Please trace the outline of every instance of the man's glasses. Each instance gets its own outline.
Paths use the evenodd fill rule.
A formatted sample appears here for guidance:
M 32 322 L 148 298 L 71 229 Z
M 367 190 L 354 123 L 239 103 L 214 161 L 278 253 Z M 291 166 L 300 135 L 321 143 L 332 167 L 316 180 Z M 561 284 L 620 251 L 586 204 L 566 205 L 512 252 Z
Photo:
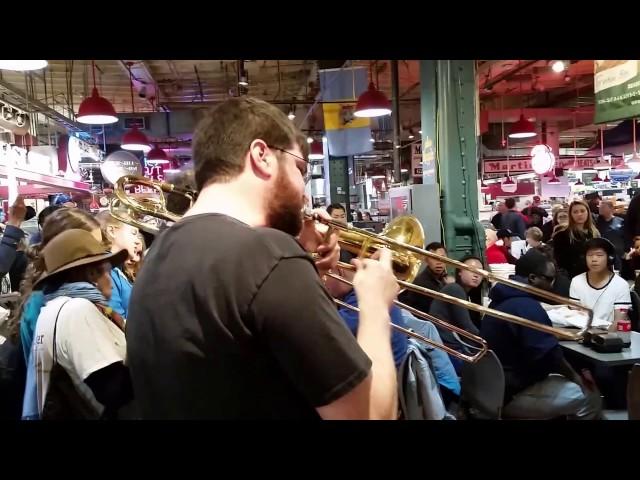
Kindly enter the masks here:
M 309 182 L 312 173 L 308 166 L 311 163 L 307 159 L 288 150 L 278 147 L 267 145 L 270 148 L 290 155 L 303 162 L 304 162 L 305 166 L 304 170 L 299 168 L 304 180 L 305 184 Z

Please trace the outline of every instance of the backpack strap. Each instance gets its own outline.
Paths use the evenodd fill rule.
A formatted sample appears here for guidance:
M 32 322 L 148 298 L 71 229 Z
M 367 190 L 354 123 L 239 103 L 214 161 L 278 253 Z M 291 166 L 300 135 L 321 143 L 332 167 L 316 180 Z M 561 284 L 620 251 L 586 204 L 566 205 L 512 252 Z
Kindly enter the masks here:
M 53 364 L 54 366 L 57 362 L 57 349 L 56 345 L 57 331 L 57 325 L 60 314 L 62 309 L 71 299 L 67 299 L 61 306 L 56 316 L 55 323 L 54 322 L 53 341 Z

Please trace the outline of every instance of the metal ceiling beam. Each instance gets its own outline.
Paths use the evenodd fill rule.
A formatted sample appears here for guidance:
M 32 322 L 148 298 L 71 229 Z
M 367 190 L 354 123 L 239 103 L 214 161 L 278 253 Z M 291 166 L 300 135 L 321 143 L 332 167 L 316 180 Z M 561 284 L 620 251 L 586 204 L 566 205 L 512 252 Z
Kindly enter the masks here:
M 154 109 L 155 107 L 149 98 L 153 97 L 157 99 L 158 95 L 156 91 L 157 83 L 144 63 L 144 61 L 118 60 L 117 63 L 120 68 L 126 75 L 127 80 L 130 80 L 127 62 L 132 62 L 131 71 L 131 75 L 133 78 L 133 83 L 139 97 L 145 99 Z M 146 78 L 140 78 L 143 74 Z
M 540 61 L 541 60 L 530 60 L 522 63 L 512 69 L 509 70 L 500 74 L 486 82 L 480 87 L 484 89 L 490 88 L 494 85 L 508 78 Z
M 0 79 L 0 95 L 2 95 L 11 103 L 20 109 L 28 113 L 39 113 L 49 118 L 55 122 L 61 125 L 71 132 L 77 133 L 89 139 L 92 137 L 86 127 L 69 118 L 35 99 L 29 98 L 27 103 L 25 92 L 19 89 L 12 84 Z

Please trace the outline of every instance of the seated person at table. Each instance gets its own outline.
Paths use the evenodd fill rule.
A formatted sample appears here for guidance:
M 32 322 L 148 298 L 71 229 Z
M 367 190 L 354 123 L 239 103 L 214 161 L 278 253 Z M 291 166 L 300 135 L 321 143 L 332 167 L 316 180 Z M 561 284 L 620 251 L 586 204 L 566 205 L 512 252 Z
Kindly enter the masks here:
M 358 300 L 353 286 L 327 276 L 325 283 L 327 289 L 332 296 L 354 307 L 358 307 Z M 404 334 L 393 328 L 391 338 L 392 350 L 396 367 L 399 367 L 407 354 L 407 345 L 408 339 Z M 346 307 L 339 306 L 339 313 L 355 337 L 357 336 L 359 321 L 359 313 Z M 390 317 L 392 323 L 402 327 L 407 328 L 400 310 L 397 306 L 392 306 L 390 310 Z M 336 274 L 352 282 L 356 272 L 338 266 L 335 270 Z M 348 263 L 354 256 L 347 252 L 347 255 L 345 259 Z
M 479 330 L 472 320 L 469 309 L 438 299 L 434 299 L 429 310 L 430 314 L 444 321 L 475 335 L 479 335 Z M 480 286 L 483 280 L 481 275 L 462 269 L 456 269 L 456 282 L 445 285 L 440 292 L 469 302 L 469 293 Z M 455 333 L 436 325 L 444 344 L 459 352 L 467 354 L 473 353 L 464 340 Z M 465 264 L 480 269 L 484 268 L 480 258 L 473 256 L 467 256 L 459 260 Z M 452 363 L 458 372 L 461 366 L 461 360 L 451 356 Z
M 506 252 L 503 245 L 496 245 L 498 240 L 496 231 L 488 228 L 485 229 L 486 239 L 486 247 L 485 254 L 488 264 L 499 264 L 508 263 Z
M 611 324 L 614 319 L 614 306 L 619 305 L 631 306 L 630 289 L 628 283 L 613 271 L 616 251 L 614 246 L 609 240 L 600 237 L 589 240 L 586 244 L 586 256 L 587 272 L 577 275 L 572 279 L 570 289 L 570 298 L 577 300 L 585 306 L 593 310 L 594 318 Z
M 481 325 L 481 335 L 498 357 L 503 367 L 505 376 L 505 392 L 503 416 L 521 419 L 549 419 L 564 416 L 575 419 L 598 419 L 601 413 L 601 400 L 598 392 L 588 389 L 583 380 L 565 359 L 562 349 L 554 335 L 485 315 Z M 529 293 L 498 283 L 490 292 L 491 303 L 489 307 L 505 313 L 513 314 L 543 325 L 551 326 L 551 321 L 537 298 Z M 512 279 L 550 291 L 555 277 L 555 266 L 541 253 L 532 249 L 516 262 L 516 274 Z
M 440 291 L 445 284 L 449 283 L 445 263 L 436 259 L 426 257 L 424 262 L 426 266 L 419 274 L 414 281 L 413 284 L 436 291 Z M 428 312 L 432 302 L 432 298 L 409 290 L 406 290 L 400 294 L 398 298 L 401 302 L 406 304 L 423 312 Z M 438 242 L 432 242 L 426 246 L 426 250 L 441 256 L 447 256 L 447 252 L 444 246 Z

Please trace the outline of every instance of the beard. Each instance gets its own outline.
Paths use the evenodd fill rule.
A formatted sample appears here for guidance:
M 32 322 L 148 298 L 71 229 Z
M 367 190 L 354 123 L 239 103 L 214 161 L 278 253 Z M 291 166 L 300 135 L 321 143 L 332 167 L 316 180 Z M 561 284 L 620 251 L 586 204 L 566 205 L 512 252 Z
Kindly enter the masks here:
M 304 198 L 296 193 L 296 188 L 288 178 L 281 168 L 280 169 L 269 197 L 266 209 L 266 222 L 268 227 L 280 230 L 293 236 L 297 236 L 300 232 L 302 228 L 302 215 L 301 211 L 304 205 Z

